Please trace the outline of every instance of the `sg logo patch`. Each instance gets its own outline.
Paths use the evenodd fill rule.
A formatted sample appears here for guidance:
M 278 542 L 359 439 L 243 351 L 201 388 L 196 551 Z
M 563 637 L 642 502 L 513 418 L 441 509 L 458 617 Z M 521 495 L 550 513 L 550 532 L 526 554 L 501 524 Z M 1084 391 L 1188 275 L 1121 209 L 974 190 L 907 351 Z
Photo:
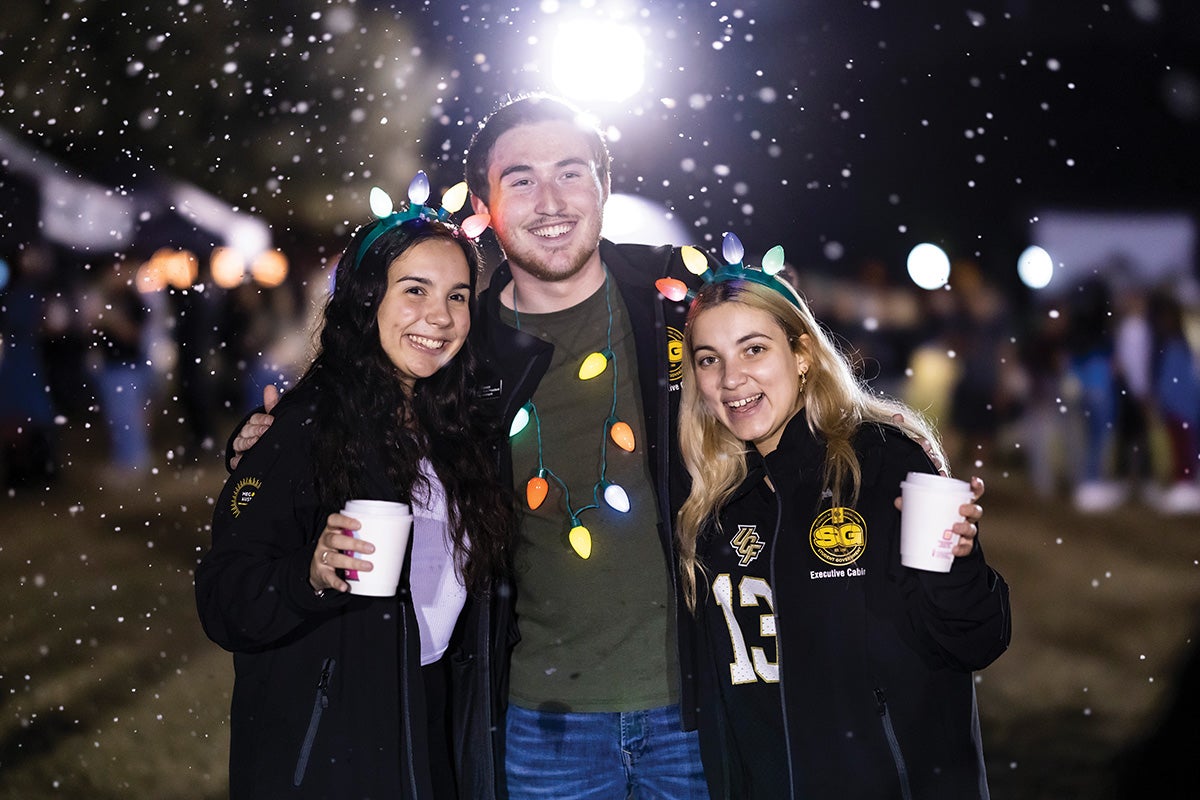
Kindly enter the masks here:
M 817 557 L 826 563 L 835 566 L 844 566 L 857 560 L 865 550 L 867 542 L 867 534 L 865 521 L 861 515 L 852 508 L 835 507 L 822 512 L 815 520 L 810 531 L 810 544 Z
M 669 383 L 674 384 L 678 383 L 682 380 L 683 368 L 683 335 L 679 330 L 667 325 L 667 350 Z
M 242 509 L 249 505 L 250 501 L 255 497 L 256 493 L 262 486 L 261 480 L 251 477 L 247 477 L 239 481 L 235 486 L 231 500 L 231 511 L 234 517 L 238 517 Z

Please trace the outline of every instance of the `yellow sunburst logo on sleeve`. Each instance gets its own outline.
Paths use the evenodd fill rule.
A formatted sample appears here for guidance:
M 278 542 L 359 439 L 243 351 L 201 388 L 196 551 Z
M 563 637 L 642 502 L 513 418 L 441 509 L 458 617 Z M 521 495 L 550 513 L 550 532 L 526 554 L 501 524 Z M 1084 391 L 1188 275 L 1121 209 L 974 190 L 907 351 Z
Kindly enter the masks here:
M 231 499 L 231 511 L 234 517 L 239 516 L 242 509 L 246 507 L 255 496 L 257 491 L 262 488 L 262 482 L 258 478 L 250 477 L 241 479 L 235 486 Z

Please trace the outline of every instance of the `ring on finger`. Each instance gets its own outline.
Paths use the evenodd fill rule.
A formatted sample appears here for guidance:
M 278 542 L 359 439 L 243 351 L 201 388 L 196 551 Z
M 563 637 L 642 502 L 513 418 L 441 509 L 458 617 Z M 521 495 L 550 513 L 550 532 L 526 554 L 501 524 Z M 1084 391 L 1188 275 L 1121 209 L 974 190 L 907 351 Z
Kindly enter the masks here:
M 322 554 L 320 559 L 322 564 L 328 564 L 327 560 L 330 553 L 330 550 L 324 550 Z

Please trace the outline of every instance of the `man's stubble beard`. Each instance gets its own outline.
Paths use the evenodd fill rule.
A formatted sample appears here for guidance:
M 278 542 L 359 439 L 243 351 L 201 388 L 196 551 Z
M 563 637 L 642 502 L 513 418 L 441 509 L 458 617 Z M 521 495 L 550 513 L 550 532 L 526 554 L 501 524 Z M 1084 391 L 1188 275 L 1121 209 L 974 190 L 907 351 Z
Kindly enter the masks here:
M 512 268 L 516 268 L 538 280 L 553 283 L 570 280 L 579 274 L 592 256 L 598 251 L 603 221 L 603 216 L 597 221 L 594 242 L 590 247 L 582 249 L 578 254 L 573 255 L 565 268 L 553 268 L 535 254 L 531 255 L 522 248 L 510 248 L 498 237 L 501 249 Z

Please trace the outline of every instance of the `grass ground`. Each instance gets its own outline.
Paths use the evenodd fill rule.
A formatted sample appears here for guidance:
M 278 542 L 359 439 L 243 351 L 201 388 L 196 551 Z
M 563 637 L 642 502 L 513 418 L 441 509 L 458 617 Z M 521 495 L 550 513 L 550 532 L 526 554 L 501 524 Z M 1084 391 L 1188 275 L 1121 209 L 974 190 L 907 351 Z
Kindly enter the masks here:
M 192 568 L 207 543 L 211 503 L 225 476 L 219 464 L 164 468 L 141 484 L 122 484 L 89 459 L 78 457 L 54 487 L 0 496 L 4 524 L 0 534 L 0 798 L 219 798 L 226 794 L 227 714 L 232 675 L 230 657 L 206 639 L 197 622 L 192 596 Z M 983 537 L 988 558 L 1012 585 L 1014 640 L 1010 651 L 978 677 L 979 701 L 993 797 L 1002 800 L 1117 798 L 1116 765 L 1128 748 L 1152 731 L 1182 689 L 1176 677 L 1200 627 L 1200 517 L 1165 517 L 1137 504 L 1100 516 L 1082 517 L 1065 505 L 1038 500 L 1017 474 L 989 476 Z M 1188 787 L 1155 785 L 1154 791 L 1127 796 L 1191 797 Z M 1200 752 L 1200 735 L 1192 723 L 1180 752 Z M 1164 774 L 1157 770 L 1134 777 L 1149 782 Z

